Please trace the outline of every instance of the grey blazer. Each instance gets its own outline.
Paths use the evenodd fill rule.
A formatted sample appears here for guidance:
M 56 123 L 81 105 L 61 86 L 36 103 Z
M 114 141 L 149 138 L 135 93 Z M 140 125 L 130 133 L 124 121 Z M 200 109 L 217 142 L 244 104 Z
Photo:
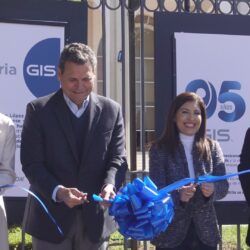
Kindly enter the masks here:
M 88 192 L 90 201 L 92 193 L 99 194 L 104 184 L 112 184 L 118 189 L 124 180 L 127 167 L 125 152 L 124 127 L 120 105 L 109 99 L 92 93 L 90 96 L 90 110 L 88 131 L 87 131 L 81 159 L 79 159 L 76 140 L 70 118 L 70 112 L 63 97 L 62 90 L 60 90 L 54 94 L 40 98 L 28 104 L 22 132 L 21 153 L 21 161 L 23 170 L 31 185 L 30 189 L 34 192 L 42 199 L 57 222 L 64 232 L 64 236 L 61 236 L 54 225 L 36 200 L 32 198 L 30 202 L 29 214 L 27 220 L 26 231 L 37 238 L 46 241 L 57 243 L 62 241 L 69 231 L 76 214 L 77 208 L 72 209 L 66 206 L 63 202 L 57 203 L 52 200 L 52 194 L 55 187 L 60 184 L 69 187 L 75 187 L 84 192 Z M 84 218 L 84 225 L 88 236 L 91 241 L 97 242 L 101 239 L 105 238 L 117 228 L 113 218 L 108 215 L 108 210 L 93 201 L 81 207 Z
M 195 226 L 195 229 L 201 241 L 205 244 L 210 246 L 214 246 L 219 242 L 220 238 L 217 222 L 216 214 L 213 202 L 222 198 L 227 194 L 228 188 L 228 182 L 226 181 L 215 182 L 215 191 L 211 198 L 204 197 L 198 187 L 194 196 L 184 207 L 182 203 L 181 205 L 178 191 L 173 191 L 172 196 L 175 206 L 174 210 L 175 212 L 174 219 L 165 232 L 161 234 L 152 241 L 153 244 L 162 248 L 167 247 L 172 248 L 178 246 L 185 238 L 192 219 Z M 189 177 L 188 166 L 183 145 L 180 141 L 174 160 L 165 152 L 164 148 L 160 148 L 156 145 L 152 146 L 149 153 L 150 161 L 149 159 L 150 176 L 159 188 L 161 188 L 183 178 Z M 224 159 L 222 151 L 219 145 L 216 141 L 212 141 L 210 147 L 211 151 L 212 161 L 204 164 L 199 160 L 197 153 L 193 148 L 192 154 L 193 154 L 194 171 L 196 176 L 208 174 L 217 175 L 225 175 L 225 170 Z
M 0 113 L 0 185 L 12 184 L 15 180 L 16 176 L 14 171 L 15 163 L 16 137 L 15 130 L 15 126 L 12 120 L 8 117 Z M 8 237 L 8 232 L 6 214 L 2 193 L 4 192 L 4 189 L 0 189 L 0 250 L 9 250 Z

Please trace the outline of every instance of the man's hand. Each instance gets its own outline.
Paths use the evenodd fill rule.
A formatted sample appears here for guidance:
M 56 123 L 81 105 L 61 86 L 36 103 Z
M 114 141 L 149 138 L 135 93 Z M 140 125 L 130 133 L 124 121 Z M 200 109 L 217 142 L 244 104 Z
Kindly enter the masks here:
M 101 194 L 100 195 L 104 200 L 104 201 L 100 203 L 102 205 L 107 207 L 111 205 L 111 203 L 107 200 L 112 199 L 116 196 L 116 194 L 114 190 L 114 186 L 111 184 L 107 184 L 102 190 Z
M 76 188 L 72 188 L 60 187 L 57 192 L 56 195 L 57 200 L 59 201 L 63 201 L 68 207 L 72 208 L 78 205 L 80 205 L 84 203 L 84 202 L 88 202 L 87 197 L 87 193 L 84 193 L 80 191 Z

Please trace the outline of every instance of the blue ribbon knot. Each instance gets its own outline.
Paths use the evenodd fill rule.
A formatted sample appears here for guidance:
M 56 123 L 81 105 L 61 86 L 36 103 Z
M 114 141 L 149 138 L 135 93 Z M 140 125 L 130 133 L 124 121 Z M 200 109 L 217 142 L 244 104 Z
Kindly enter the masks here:
M 186 178 L 175 182 L 159 190 L 153 181 L 146 175 L 143 180 L 136 178 L 130 183 L 120 189 L 114 199 L 110 200 L 111 204 L 109 210 L 109 214 L 115 218 L 119 226 L 119 231 L 123 236 L 137 240 L 151 240 L 162 232 L 166 231 L 169 224 L 171 223 L 174 216 L 174 204 L 170 193 L 185 185 L 192 183 L 201 184 L 205 182 L 215 182 L 223 180 L 246 173 L 250 173 L 250 170 L 243 171 L 222 176 L 214 176 L 210 175 L 200 176 L 196 178 Z M 101 197 L 94 194 L 93 199 L 98 202 L 104 201 Z

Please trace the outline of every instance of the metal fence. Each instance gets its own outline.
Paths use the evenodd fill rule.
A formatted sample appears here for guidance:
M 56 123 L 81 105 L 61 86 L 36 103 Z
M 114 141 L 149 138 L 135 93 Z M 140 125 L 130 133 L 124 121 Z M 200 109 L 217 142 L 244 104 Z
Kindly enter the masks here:
M 145 40 L 145 38 L 149 24 L 153 34 L 154 12 L 171 12 L 184 13 L 182 12 L 205 14 L 236 15 L 249 15 L 250 11 L 250 1 L 246 0 L 121 0 L 113 1 L 115 0 L 83 1 L 82 2 L 87 4 L 89 9 L 101 11 L 102 19 L 102 49 L 103 87 L 102 92 L 105 96 L 107 86 L 106 77 L 106 43 L 107 39 L 106 30 L 107 25 L 106 20 L 107 11 L 120 12 L 120 18 L 119 27 L 121 36 L 119 40 L 121 43 L 121 56 L 120 61 L 122 65 L 121 69 L 121 91 L 123 112 L 125 118 L 125 112 L 129 112 L 128 120 L 130 120 L 129 127 L 126 128 L 130 135 L 127 144 L 129 151 L 130 167 L 130 178 L 147 173 L 146 148 L 147 141 L 154 138 L 154 128 L 149 126 L 145 114 L 147 107 L 148 98 L 146 90 L 147 86 L 146 71 L 147 61 L 150 58 L 145 55 L 145 46 L 148 50 L 148 45 L 144 45 L 149 42 Z M 237 249 L 240 249 L 240 225 L 237 225 Z M 134 242 L 126 243 L 125 249 L 129 244 L 132 249 L 138 249 L 138 244 Z M 127 100 L 130 104 L 129 110 L 125 110 Z M 148 250 L 148 244 L 144 243 L 143 248 Z M 154 59 L 152 54 L 152 62 L 149 66 L 153 67 L 153 63 Z M 126 85 L 129 85 L 129 92 L 126 92 Z M 125 77 L 128 70 L 130 77 Z M 154 78 L 152 78 L 150 83 L 154 84 Z M 153 113 L 150 119 L 154 119 Z M 219 249 L 224 248 L 220 244 Z M 153 47 L 153 40 L 150 44 Z M 154 106 L 154 99 L 151 105 Z
M 121 87 L 120 91 L 124 117 L 127 116 L 130 121 L 126 128 L 129 133 L 129 140 L 127 144 L 129 151 L 130 178 L 147 173 L 147 169 L 146 152 L 145 148 L 148 140 L 154 138 L 154 129 L 152 124 L 146 124 L 154 118 L 153 112 L 149 113 L 153 117 L 145 117 L 145 112 L 150 105 L 152 111 L 154 104 L 154 100 L 148 101 L 151 97 L 147 96 L 147 91 L 144 89 L 154 84 L 153 70 L 149 68 L 153 67 L 154 58 L 153 55 L 145 56 L 146 46 L 153 46 L 153 40 L 150 42 L 144 39 L 149 29 L 151 34 L 147 38 L 153 38 L 154 12 L 169 12 L 184 13 L 182 12 L 205 14 L 238 15 L 249 15 L 250 11 L 250 1 L 246 0 L 115 0 L 82 0 L 81 2 L 87 5 L 89 11 L 98 11 L 101 15 L 102 43 L 100 47 L 101 60 L 99 62 L 102 71 L 101 82 L 99 91 L 106 96 L 108 86 L 107 77 L 107 66 L 106 62 L 107 52 L 107 42 L 116 39 L 120 44 L 121 49 L 118 60 L 121 65 L 121 70 L 120 77 Z M 117 29 L 120 29 L 120 38 L 114 37 L 107 37 L 107 16 L 111 12 L 117 12 L 120 19 Z M 138 249 L 138 243 L 125 241 L 124 248 Z M 240 249 L 240 228 L 238 224 L 237 229 L 237 238 L 238 240 L 237 249 Z M 147 72 L 151 70 L 153 75 L 150 77 L 150 85 L 147 85 Z M 140 246 L 145 249 L 149 248 L 148 242 L 145 242 Z M 149 62 L 149 67 L 145 68 L 145 62 Z M 129 111 L 125 108 L 127 103 L 129 103 Z M 129 75 L 125 74 L 129 71 Z M 222 249 L 222 244 L 219 249 Z
M 100 93 L 106 96 L 107 90 L 107 41 L 114 40 L 119 43 L 121 48 L 119 60 L 121 64 L 121 69 L 120 80 L 121 84 L 120 93 L 124 117 L 128 119 L 129 123 L 126 128 L 129 133 L 129 138 L 127 142 L 127 146 L 129 150 L 129 155 L 131 170 L 135 174 L 139 171 L 147 171 L 146 153 L 145 150 L 147 142 L 155 138 L 154 129 L 154 97 L 153 93 L 154 77 L 153 73 L 154 63 L 154 54 L 146 55 L 147 50 L 153 49 L 154 43 L 154 12 L 171 12 L 182 13 L 184 12 L 202 14 L 237 15 L 249 15 L 250 11 L 250 0 L 115 0 L 82 0 L 82 3 L 86 4 L 89 10 L 101 12 L 102 42 L 101 47 L 102 61 L 98 61 L 102 69 L 101 86 Z M 115 34 L 110 34 L 111 37 L 107 37 L 107 15 L 111 12 L 119 13 L 119 22 L 117 27 L 120 31 L 120 38 L 112 37 Z M 153 72 L 148 81 L 147 77 L 148 71 Z M 124 107 L 129 103 L 129 110 Z M 138 151 L 141 152 L 140 156 L 136 155 Z M 126 90 L 129 85 L 128 92 Z

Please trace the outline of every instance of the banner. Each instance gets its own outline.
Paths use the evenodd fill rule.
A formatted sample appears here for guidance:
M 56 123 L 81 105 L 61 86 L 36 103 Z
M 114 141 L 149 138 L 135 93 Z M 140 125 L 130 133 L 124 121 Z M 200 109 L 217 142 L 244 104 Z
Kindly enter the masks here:
M 227 174 L 237 172 L 237 167 L 239 163 L 239 157 L 242 147 L 246 130 L 250 125 L 249 121 L 250 113 L 249 108 L 250 76 L 249 71 L 250 45 L 250 36 L 242 35 L 204 34 L 194 33 L 179 33 L 174 33 L 176 52 L 176 90 L 177 94 L 186 91 L 193 91 L 203 97 L 206 107 L 208 119 L 207 122 L 207 134 L 213 139 L 218 140 L 222 148 L 225 158 L 226 168 Z M 238 177 L 234 177 L 229 180 L 230 184 L 228 195 L 222 201 L 244 201 L 245 199 L 243 195 Z
M 16 180 L 16 184 L 23 187 L 29 187 L 28 182 L 21 169 L 20 156 L 20 152 L 21 134 L 27 103 L 36 98 L 53 92 L 59 89 L 60 85 L 57 79 L 57 68 L 60 51 L 64 48 L 65 26 L 55 24 L 51 25 L 47 23 L 36 24 L 28 23 L 14 23 L 0 22 L 0 33 L 2 34 L 0 38 L 0 112 L 9 116 L 15 122 L 17 139 L 16 144 L 16 153 L 15 168 L 17 176 Z M 17 189 L 10 189 L 5 192 L 5 196 L 26 196 L 26 194 Z

